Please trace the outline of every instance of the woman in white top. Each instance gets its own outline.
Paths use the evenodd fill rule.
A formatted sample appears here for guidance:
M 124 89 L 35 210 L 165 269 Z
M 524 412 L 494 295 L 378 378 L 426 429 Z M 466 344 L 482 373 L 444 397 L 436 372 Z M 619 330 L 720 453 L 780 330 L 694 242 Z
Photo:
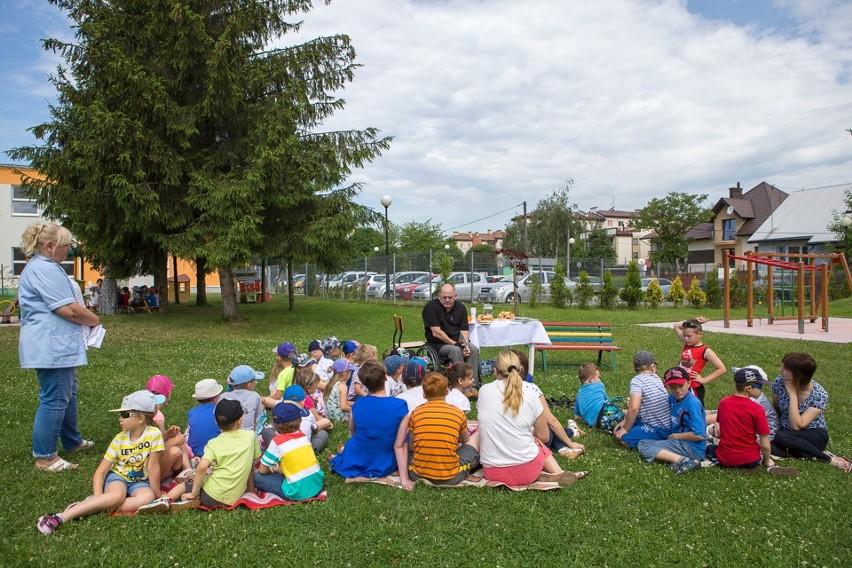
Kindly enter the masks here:
M 482 386 L 477 403 L 479 427 L 481 438 L 480 456 L 485 478 L 512 486 L 527 485 L 535 481 L 556 481 L 563 485 L 570 485 L 586 474 L 563 471 L 550 450 L 546 448 L 539 439 L 549 439 L 549 429 L 540 400 L 532 390 L 523 388 L 523 381 L 520 374 L 521 364 L 516 355 L 507 350 L 500 353 L 495 360 L 496 381 Z

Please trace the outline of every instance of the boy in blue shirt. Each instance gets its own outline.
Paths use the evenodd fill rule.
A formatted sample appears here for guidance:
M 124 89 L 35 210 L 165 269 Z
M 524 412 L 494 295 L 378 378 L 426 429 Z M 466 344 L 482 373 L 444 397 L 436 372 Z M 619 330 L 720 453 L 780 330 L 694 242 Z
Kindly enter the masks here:
M 676 475 L 684 474 L 698 469 L 705 457 L 706 441 L 705 437 L 706 427 L 705 411 L 700 401 L 690 390 L 690 377 L 686 370 L 679 366 L 666 371 L 664 375 L 664 385 L 669 393 L 671 423 L 668 438 L 661 440 L 644 439 L 639 442 L 637 448 L 642 458 L 649 462 L 658 461 L 669 463 L 672 470 Z
M 612 433 L 616 425 L 625 419 L 624 411 L 616 404 L 610 401 L 604 385 L 601 380 L 599 367 L 593 363 L 584 363 L 579 367 L 578 375 L 581 385 L 578 391 L 575 402 L 575 419 L 582 419 L 590 426 L 602 429 L 608 433 Z

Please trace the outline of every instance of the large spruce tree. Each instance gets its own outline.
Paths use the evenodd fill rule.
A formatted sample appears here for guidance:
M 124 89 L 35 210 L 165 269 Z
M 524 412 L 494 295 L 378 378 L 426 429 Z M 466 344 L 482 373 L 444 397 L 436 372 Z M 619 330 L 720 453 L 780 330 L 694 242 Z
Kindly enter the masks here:
M 44 47 L 62 54 L 65 63 L 52 78 L 59 95 L 48 122 L 32 129 L 43 145 L 17 149 L 10 154 L 14 159 L 26 159 L 47 178 L 25 183 L 47 213 L 62 220 L 85 244 L 88 257 L 120 274 L 149 271 L 164 278 L 166 251 L 187 258 L 204 258 L 207 267 L 219 269 L 225 319 L 238 320 L 231 270 L 257 256 L 271 256 L 330 263 L 347 234 L 370 217 L 370 212 L 352 202 L 359 186 L 342 186 L 352 169 L 375 159 L 390 143 L 374 129 L 322 133 L 321 124 L 345 102 L 333 94 L 353 79 L 355 53 L 347 35 L 336 35 L 276 49 L 269 46 L 300 27 L 289 20 L 311 9 L 312 2 L 305 0 L 145 0 L 52 0 L 77 24 L 74 43 L 47 40 Z

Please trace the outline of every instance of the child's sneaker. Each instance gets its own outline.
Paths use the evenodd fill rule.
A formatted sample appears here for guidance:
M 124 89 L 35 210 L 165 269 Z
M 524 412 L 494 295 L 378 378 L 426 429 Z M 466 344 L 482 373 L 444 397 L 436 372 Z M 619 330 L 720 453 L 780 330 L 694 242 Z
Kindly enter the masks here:
M 46 535 L 53 534 L 64 522 L 62 518 L 57 514 L 49 514 L 39 517 L 37 524 L 37 528 L 42 534 Z
M 138 514 L 146 514 L 163 513 L 169 511 L 169 501 L 167 497 L 162 497 L 140 507 L 137 511 Z
M 177 501 L 169 503 L 169 512 L 177 512 L 182 511 L 186 509 L 195 508 L 199 507 L 200 503 L 200 499 L 196 499 L 189 501 Z
M 678 469 L 675 473 L 676 475 L 680 475 L 688 473 L 700 468 L 701 466 L 701 461 L 694 459 L 685 458 L 678 463 Z
M 190 479 L 194 477 L 194 470 L 190 468 L 191 469 L 186 469 L 177 474 L 174 479 L 175 483 L 183 483 Z

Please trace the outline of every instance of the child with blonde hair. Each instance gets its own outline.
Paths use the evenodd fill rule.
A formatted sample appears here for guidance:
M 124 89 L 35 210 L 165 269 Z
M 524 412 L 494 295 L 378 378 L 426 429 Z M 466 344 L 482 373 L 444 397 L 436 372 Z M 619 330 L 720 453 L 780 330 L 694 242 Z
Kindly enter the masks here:
M 281 400 L 283 392 L 293 381 L 295 370 L 292 360 L 293 356 L 296 355 L 296 347 L 291 343 L 287 342 L 283 342 L 274 350 L 275 356 L 275 361 L 272 369 L 269 375 L 269 396 L 262 397 L 262 402 L 265 408 L 271 409 Z
M 574 407 L 576 418 L 584 421 L 590 426 L 601 429 L 611 434 L 616 426 L 625 418 L 624 411 L 616 404 L 609 399 L 604 385 L 600 378 L 600 369 L 595 363 L 584 363 L 579 367 L 578 376 L 581 385 L 577 393 Z
M 119 424 L 122 430 L 111 442 L 93 477 L 93 494 L 85 500 L 70 505 L 61 513 L 52 513 L 38 518 L 37 527 L 42 534 L 52 534 L 65 522 L 101 511 L 134 512 L 160 495 L 160 478 L 159 456 L 164 450 L 163 440 L 159 429 L 152 424 L 156 406 L 154 396 L 146 390 L 141 390 L 124 397 L 120 408 L 110 411 L 119 413 Z
M 346 358 L 338 358 L 333 365 L 333 375 L 326 388 L 324 395 L 326 402 L 326 415 L 330 420 L 349 422 L 352 405 L 348 398 L 348 384 L 351 379 L 354 369 L 351 363 Z

